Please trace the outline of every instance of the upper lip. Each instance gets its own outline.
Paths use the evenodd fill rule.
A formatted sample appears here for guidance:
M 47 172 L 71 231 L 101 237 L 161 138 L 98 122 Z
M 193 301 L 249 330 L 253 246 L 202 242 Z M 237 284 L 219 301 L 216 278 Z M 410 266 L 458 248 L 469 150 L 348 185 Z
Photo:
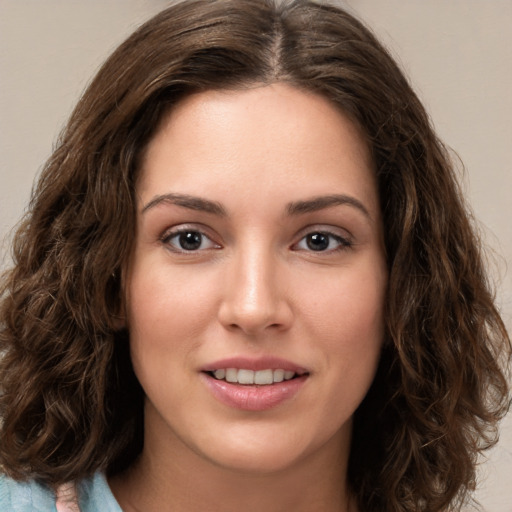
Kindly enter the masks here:
M 307 369 L 290 361 L 276 357 L 267 356 L 265 357 L 256 358 L 242 357 L 232 357 L 223 359 L 204 365 L 200 370 L 204 372 L 212 372 L 219 369 L 235 368 L 238 369 L 246 369 L 256 371 L 270 369 L 282 369 L 286 371 L 292 371 L 299 375 L 309 373 Z

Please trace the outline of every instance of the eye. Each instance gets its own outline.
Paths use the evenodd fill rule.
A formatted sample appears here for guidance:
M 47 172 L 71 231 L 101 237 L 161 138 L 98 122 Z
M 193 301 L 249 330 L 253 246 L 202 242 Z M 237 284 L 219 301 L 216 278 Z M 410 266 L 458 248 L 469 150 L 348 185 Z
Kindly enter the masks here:
M 300 240 L 293 248 L 297 250 L 301 250 L 319 252 L 328 252 L 350 248 L 353 244 L 347 239 L 335 234 L 323 231 L 318 231 L 309 233 Z
M 166 234 L 162 239 L 163 243 L 167 244 L 173 250 L 179 252 L 192 252 L 216 248 L 220 246 L 214 242 L 206 235 L 200 231 L 191 229 L 178 229 Z

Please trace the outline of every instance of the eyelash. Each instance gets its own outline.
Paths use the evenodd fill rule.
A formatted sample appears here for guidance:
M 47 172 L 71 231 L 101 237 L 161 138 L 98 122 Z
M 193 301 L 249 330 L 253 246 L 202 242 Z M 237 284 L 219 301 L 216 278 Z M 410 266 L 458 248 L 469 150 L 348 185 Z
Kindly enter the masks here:
M 185 227 L 181 227 L 167 232 L 161 237 L 161 242 L 174 252 L 185 254 L 191 254 L 206 250 L 217 249 L 222 247 L 213 241 L 208 235 L 199 229 Z M 293 244 L 291 248 L 296 251 L 301 250 L 314 253 L 333 253 L 353 248 L 353 242 L 349 239 L 327 230 L 311 230 L 301 237 L 299 241 Z M 196 242 L 202 245 L 205 240 L 209 241 L 209 247 L 201 249 L 200 246 L 195 249 L 187 249 L 182 246 L 180 247 L 173 245 L 172 240 L 176 239 L 180 245 L 184 241 L 179 238 L 185 235 L 195 235 L 195 239 L 191 238 L 192 243 Z M 312 248 L 307 239 L 319 235 L 327 238 L 327 250 L 316 250 Z M 328 249 L 333 240 L 337 245 L 335 248 Z M 306 243 L 309 248 L 299 248 L 300 243 Z
M 315 236 L 320 235 L 328 238 L 328 243 L 330 246 L 332 239 L 338 244 L 335 248 L 324 250 L 316 251 L 310 247 L 307 249 L 298 249 L 301 250 L 306 250 L 307 252 L 330 253 L 351 249 L 353 246 L 353 242 L 347 238 L 343 237 L 338 234 L 325 230 L 312 230 L 306 234 L 296 243 L 291 247 L 296 247 L 303 242 L 308 243 L 306 238 Z
M 203 249 L 201 250 L 216 249 L 222 247 L 214 242 L 209 236 L 199 229 L 190 228 L 186 227 L 181 227 L 167 232 L 162 236 L 161 240 L 168 248 L 174 252 L 183 253 L 185 254 L 198 252 L 202 249 L 186 249 L 182 247 L 177 247 L 173 245 L 171 241 L 175 239 L 179 240 L 179 237 L 189 234 L 192 235 L 199 235 L 201 244 L 202 244 L 204 240 L 208 240 L 212 247 L 208 247 L 208 249 Z

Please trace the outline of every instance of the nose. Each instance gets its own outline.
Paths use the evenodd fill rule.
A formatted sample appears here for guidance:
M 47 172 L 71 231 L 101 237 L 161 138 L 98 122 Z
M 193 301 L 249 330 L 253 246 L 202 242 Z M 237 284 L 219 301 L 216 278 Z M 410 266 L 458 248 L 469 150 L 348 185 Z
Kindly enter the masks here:
M 219 309 L 218 315 L 220 323 L 229 330 L 236 330 L 252 336 L 271 331 L 277 332 L 286 330 L 291 326 L 293 319 L 293 313 L 283 274 L 280 270 L 277 259 L 268 252 L 253 250 L 248 250 L 236 256 L 229 262 L 223 297 Z

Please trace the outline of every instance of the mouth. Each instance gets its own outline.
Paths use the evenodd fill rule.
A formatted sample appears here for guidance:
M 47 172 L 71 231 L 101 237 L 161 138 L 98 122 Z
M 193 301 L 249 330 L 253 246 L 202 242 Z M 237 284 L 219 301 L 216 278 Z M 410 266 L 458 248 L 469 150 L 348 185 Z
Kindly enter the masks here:
M 266 369 L 258 370 L 231 368 L 221 368 L 216 370 L 205 372 L 217 380 L 223 381 L 234 384 L 266 386 L 291 380 L 307 373 L 305 372 L 300 373 L 290 370 L 286 370 L 281 368 L 275 369 Z
M 240 357 L 224 359 L 202 368 L 201 373 L 204 377 L 204 382 L 215 398 L 229 408 L 255 412 L 269 410 L 291 401 L 299 394 L 309 380 L 310 372 L 303 368 L 283 359 L 268 357 L 253 359 Z

